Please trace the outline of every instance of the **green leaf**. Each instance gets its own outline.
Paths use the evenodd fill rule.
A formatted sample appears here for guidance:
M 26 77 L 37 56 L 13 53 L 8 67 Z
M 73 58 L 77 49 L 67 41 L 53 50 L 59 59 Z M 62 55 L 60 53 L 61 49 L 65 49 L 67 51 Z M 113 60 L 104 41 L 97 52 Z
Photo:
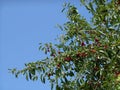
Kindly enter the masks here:
M 71 77 L 74 76 L 74 74 L 71 70 L 69 74 Z
M 9 69 L 12 73 L 13 74 L 17 73 L 16 72 L 16 68 L 12 69 Z
M 33 78 L 33 82 L 34 81 L 38 80 L 38 76 L 34 76 Z
M 45 83 L 45 77 L 43 77 L 43 83 Z
M 35 69 L 31 69 L 30 72 L 31 74 L 35 75 Z
M 56 85 L 56 90 L 60 90 L 62 89 L 58 86 L 60 85 Z
M 109 57 L 108 53 L 107 52 L 103 50 L 100 50 L 98 51 L 107 57 Z
M 30 72 L 29 71 L 29 75 L 30 81 L 32 78 L 32 76 Z
M 57 27 L 61 29 L 63 32 L 63 29 L 61 25 L 57 24 Z
M 51 90 L 53 90 L 54 85 L 55 84 L 51 83 Z
M 29 79 L 28 78 L 28 74 L 26 72 L 26 78 L 27 82 Z
M 120 55 L 116 55 L 118 56 L 116 57 L 120 59 Z
M 42 81 L 43 74 L 40 75 L 40 80 Z
M 61 72 L 60 68 L 59 70 L 58 68 L 55 72 L 55 73 L 58 77 Z
M 66 77 L 64 77 L 65 81 L 65 83 L 68 83 L 68 81 Z
M 15 77 L 18 78 L 18 74 L 15 74 Z

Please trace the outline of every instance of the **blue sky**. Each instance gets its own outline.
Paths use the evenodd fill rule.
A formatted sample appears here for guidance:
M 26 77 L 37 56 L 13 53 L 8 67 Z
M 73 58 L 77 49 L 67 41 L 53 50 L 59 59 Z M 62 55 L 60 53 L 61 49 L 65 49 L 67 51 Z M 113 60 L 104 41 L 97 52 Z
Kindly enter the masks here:
M 66 1 L 64 0 L 32 0 L 34 1 L 26 0 L 1 0 L 0 3 L 0 82 L 1 82 L 0 86 L 0 90 L 50 90 L 50 83 L 42 84 L 39 80 L 35 82 L 31 81 L 27 81 L 26 82 L 25 77 L 21 76 L 17 79 L 7 71 L 9 70 L 7 69 L 17 67 L 18 69 L 22 69 L 24 67 L 24 63 L 35 61 L 36 61 L 45 57 L 45 56 L 42 52 L 38 50 L 39 44 L 40 43 L 51 42 L 56 43 L 55 39 L 57 35 L 60 35 L 60 30 L 55 26 L 58 24 L 62 25 L 63 24 L 67 21 L 65 14 L 61 13 L 62 8 L 62 4 Z M 87 18 L 88 14 L 84 9 L 85 8 L 81 8 L 79 12 Z M 72 2 L 77 5 L 79 5 L 78 0 L 75 1 L 77 2 Z

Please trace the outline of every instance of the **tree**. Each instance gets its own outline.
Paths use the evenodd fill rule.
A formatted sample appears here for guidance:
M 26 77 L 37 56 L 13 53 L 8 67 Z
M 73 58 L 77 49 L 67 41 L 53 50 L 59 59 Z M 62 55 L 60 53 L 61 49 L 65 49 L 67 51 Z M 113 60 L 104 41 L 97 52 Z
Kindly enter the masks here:
M 60 40 L 59 44 L 45 43 L 47 44 L 40 44 L 40 45 L 39 49 L 43 51 L 47 54 L 46 58 L 42 60 L 25 64 L 25 68 L 21 70 L 11 69 L 10 70 L 17 78 L 19 74 L 23 74 L 26 78 L 26 80 L 38 80 L 40 76 L 40 79 L 44 84 L 46 79 L 50 80 L 51 85 L 51 89 L 53 89 L 53 85 L 57 90 L 120 90 L 120 78 L 119 80 L 120 74 L 120 0 L 80 0 L 81 4 L 86 7 L 90 14 L 92 14 L 91 21 L 87 21 L 84 17 L 79 14 L 77 9 L 74 5 L 68 4 L 70 3 L 66 4 L 62 11 L 66 11 L 67 16 L 68 20 L 63 26 L 59 26 L 60 28 L 64 33 L 59 39 Z

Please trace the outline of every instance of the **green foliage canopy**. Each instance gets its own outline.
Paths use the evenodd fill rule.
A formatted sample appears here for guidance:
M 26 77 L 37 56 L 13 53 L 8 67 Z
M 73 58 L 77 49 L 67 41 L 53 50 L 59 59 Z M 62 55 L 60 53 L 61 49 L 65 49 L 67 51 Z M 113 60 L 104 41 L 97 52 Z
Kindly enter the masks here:
M 52 90 L 55 85 L 56 90 L 120 90 L 119 86 L 120 80 L 117 80 L 118 77 L 120 73 L 120 0 L 80 0 L 80 4 L 81 4 L 86 7 L 87 10 L 92 14 L 91 21 L 89 22 L 82 16 L 78 13 L 78 11 L 76 7 L 70 4 L 65 4 L 63 9 L 62 11 L 66 12 L 66 13 L 68 20 L 63 26 L 59 26 L 60 28 L 64 33 L 59 39 L 60 40 L 59 44 L 45 43 L 47 44 L 40 44 L 40 45 L 39 49 L 43 51 L 47 54 L 46 58 L 42 60 L 25 64 L 25 68 L 21 70 L 12 69 L 10 70 L 17 78 L 19 74 L 23 74 L 26 78 L 26 80 L 32 80 L 34 81 L 39 79 L 40 77 L 41 82 L 45 83 L 46 79 L 51 83 L 51 88 Z

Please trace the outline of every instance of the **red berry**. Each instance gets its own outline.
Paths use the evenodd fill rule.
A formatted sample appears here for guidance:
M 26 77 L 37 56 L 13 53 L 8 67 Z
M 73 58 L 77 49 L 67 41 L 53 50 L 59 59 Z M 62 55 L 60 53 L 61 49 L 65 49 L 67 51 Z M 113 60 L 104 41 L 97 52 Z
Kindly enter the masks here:
M 97 46 L 102 46 L 98 41 Z
M 60 68 L 61 66 L 60 62 L 58 65 L 57 63 L 57 68 Z
M 99 42 L 98 38 L 95 38 L 95 42 L 98 43 Z
M 60 50 L 59 52 L 58 50 L 58 54 L 61 54 Z
M 49 77 L 52 75 L 49 73 L 48 76 Z
M 104 45 L 104 49 L 107 49 L 109 47 L 106 45 Z
M 85 46 L 85 43 L 83 42 L 82 41 L 81 46 Z
M 72 58 L 71 57 L 67 57 L 63 60 L 68 61 L 72 60 Z
M 77 52 L 76 57 L 80 57 L 81 55 L 82 54 L 78 53 Z

